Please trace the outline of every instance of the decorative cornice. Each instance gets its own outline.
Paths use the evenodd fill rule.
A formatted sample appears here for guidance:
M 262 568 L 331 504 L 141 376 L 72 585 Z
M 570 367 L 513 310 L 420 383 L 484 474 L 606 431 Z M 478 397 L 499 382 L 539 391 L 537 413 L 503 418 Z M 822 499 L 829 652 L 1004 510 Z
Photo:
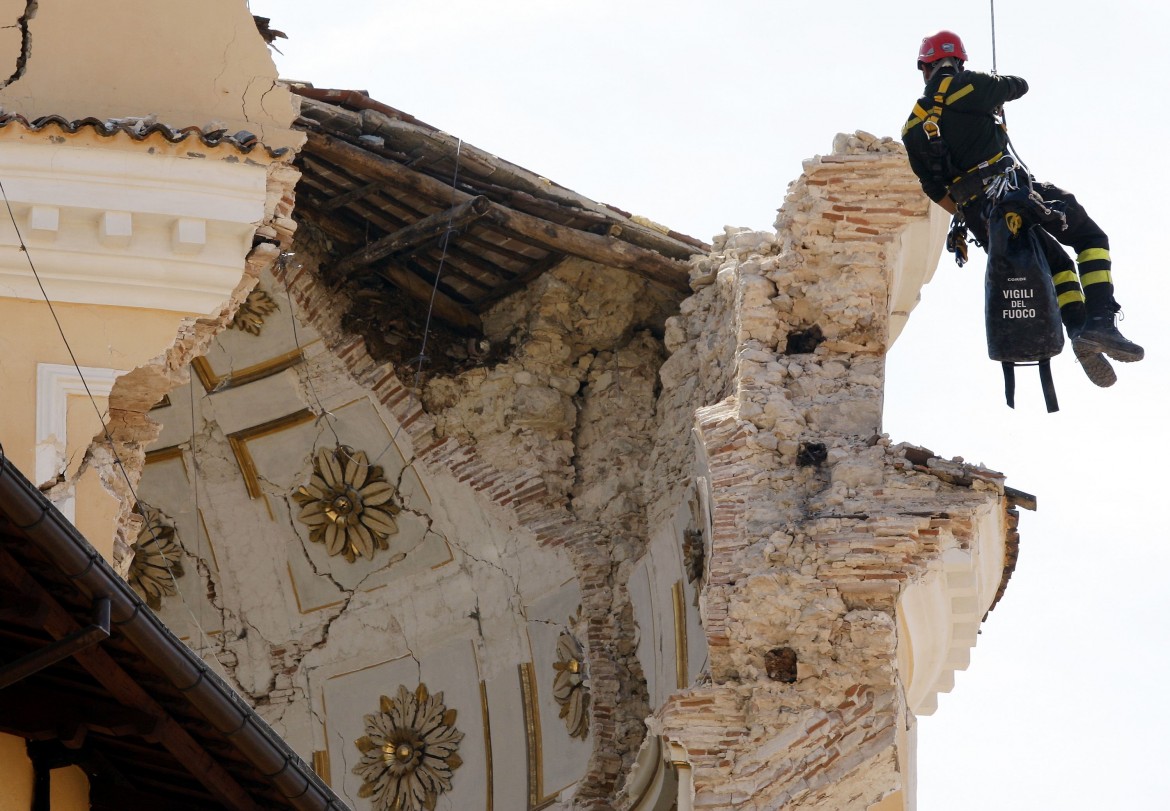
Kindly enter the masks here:
M 0 228 L 0 296 L 38 299 L 43 296 L 29 265 L 30 259 L 52 301 L 155 309 L 203 315 L 217 310 L 235 289 L 256 228 L 265 216 L 267 169 L 259 164 L 155 154 L 143 143 L 137 151 L 90 146 L 0 140 L 0 184 L 21 236 L 10 227 Z M 20 251 L 21 237 L 28 248 L 27 256 Z
M 916 716 L 931 715 L 937 708 L 937 694 L 949 692 L 954 686 L 954 671 L 967 669 L 982 620 L 995 598 L 1003 573 L 1005 538 L 1005 521 L 1002 503 L 982 507 L 972 521 L 972 537 L 968 548 L 953 546 L 944 550 L 925 577 L 908 585 L 898 603 L 899 631 L 899 664 L 908 706 Z

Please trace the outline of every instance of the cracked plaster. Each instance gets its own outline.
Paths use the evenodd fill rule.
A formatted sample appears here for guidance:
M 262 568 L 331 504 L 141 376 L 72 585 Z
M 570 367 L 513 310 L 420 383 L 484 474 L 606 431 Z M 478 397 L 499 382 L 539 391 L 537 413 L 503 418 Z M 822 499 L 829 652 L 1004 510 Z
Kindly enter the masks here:
M 342 326 L 346 304 L 319 287 L 313 249 L 275 267 L 275 284 L 286 292 L 307 358 L 279 384 L 286 411 L 309 406 L 320 419 L 283 437 L 286 450 L 256 453 L 266 498 L 248 501 L 219 423 L 240 425 L 252 395 L 220 398 L 194 439 L 208 533 L 224 546 L 215 590 L 223 621 L 218 654 L 234 680 L 303 753 L 327 747 L 334 758 L 333 781 L 352 799 L 353 727 L 377 693 L 421 678 L 459 709 L 461 730 L 476 717 L 480 679 L 492 710 L 497 806 L 516 795 L 525 769 L 515 666 L 535 659 L 537 677 L 551 686 L 551 649 L 570 612 L 580 604 L 592 695 L 589 743 L 569 741 L 553 709 L 542 708 L 548 758 L 562 758 L 545 774 L 557 808 L 623 808 L 620 788 L 647 731 L 679 746 L 693 766 L 696 807 L 863 809 L 906 783 L 910 726 L 898 670 L 897 597 L 902 584 L 932 570 L 942 549 L 970 549 L 983 511 L 1002 508 L 1002 477 L 956 462 L 948 475 L 923 473 L 880 430 L 891 241 L 860 234 L 819 215 L 833 204 L 832 177 L 849 177 L 848 194 L 899 201 L 887 224 L 892 231 L 926 213 L 896 145 L 860 134 L 845 140 L 791 189 L 774 234 L 730 228 L 709 256 L 693 259 L 692 296 L 680 303 L 629 274 L 570 259 L 483 316 L 491 343 L 510 348 L 499 363 L 426 379 L 417 400 L 390 368 L 377 364 Z M 364 573 L 344 583 L 321 567 L 313 574 L 337 594 L 337 604 L 301 614 L 281 562 L 306 550 L 294 518 L 279 501 L 308 471 L 313 447 L 353 437 L 383 435 L 429 495 L 416 514 L 453 552 L 452 562 L 363 591 Z M 691 688 L 675 691 L 666 642 L 675 621 L 666 591 L 676 578 L 685 584 Z M 763 655 L 781 645 L 798 652 L 797 682 L 786 686 L 767 680 Z M 698 585 L 688 583 L 680 542 L 693 523 L 702 532 L 707 562 Z M 825 338 L 815 352 L 785 354 L 788 334 L 817 325 Z M 466 761 L 456 780 L 460 802 L 478 802 L 484 788 Z M 231 332 L 217 339 L 229 369 L 254 337 Z M 827 444 L 822 466 L 797 466 L 798 447 L 807 440 Z M 288 329 L 266 354 L 287 351 Z M 163 435 L 182 436 L 170 422 Z
M 175 128 L 209 125 L 254 133 L 269 147 L 299 146 L 304 136 L 287 129 L 296 109 L 288 89 L 276 85 L 276 69 L 245 3 L 238 0 L 207 0 L 198 4 L 162 4 L 148 0 L 119 0 L 115 3 L 94 3 L 87 0 L 55 0 L 51 3 L 27 3 L 32 9 L 23 43 L 18 22 L 27 4 L 6 0 L 0 8 L 0 19 L 18 27 L 0 30 L 0 65 L 13 65 L 12 77 L 0 91 L 0 105 L 31 120 L 44 115 L 61 115 L 68 119 L 150 117 Z

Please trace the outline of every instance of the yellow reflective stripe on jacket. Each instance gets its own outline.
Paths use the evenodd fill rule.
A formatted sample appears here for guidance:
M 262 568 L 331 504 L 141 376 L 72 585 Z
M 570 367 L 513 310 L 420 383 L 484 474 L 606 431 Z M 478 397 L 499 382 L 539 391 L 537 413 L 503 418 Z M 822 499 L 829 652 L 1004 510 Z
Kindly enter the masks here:
M 928 115 L 927 111 L 922 108 L 920 104 L 915 103 L 911 116 L 902 129 L 902 136 L 918 125 L 922 124 Z
M 1100 270 L 1084 274 L 1081 278 L 1082 287 L 1087 287 L 1094 284 L 1105 283 L 1109 283 L 1112 281 L 1110 271 L 1106 270 Z
M 1110 255 L 1108 249 L 1096 248 L 1091 248 L 1083 251 L 1078 254 L 1077 259 L 1078 264 L 1090 261 L 1099 260 L 1110 260 Z
M 1052 276 L 1053 285 L 1058 285 L 1071 282 L 1078 282 L 1078 276 L 1076 272 L 1071 270 L 1062 271 Z
M 1085 298 L 1080 289 L 1070 291 L 1060 294 L 1057 298 L 1058 307 L 1062 308 L 1067 304 L 1075 302 L 1084 302 Z
M 973 83 L 968 85 L 946 97 L 945 103 L 949 105 L 974 91 Z

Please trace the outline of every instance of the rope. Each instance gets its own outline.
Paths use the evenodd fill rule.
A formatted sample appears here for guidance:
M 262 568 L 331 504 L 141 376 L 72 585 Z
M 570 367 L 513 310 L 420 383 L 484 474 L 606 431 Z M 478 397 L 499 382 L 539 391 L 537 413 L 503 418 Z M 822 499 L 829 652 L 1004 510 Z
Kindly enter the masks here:
M 993 75 L 997 74 L 996 42 L 995 23 L 995 15 L 994 0 L 990 0 L 991 18 L 991 33 L 992 55 L 992 63 L 993 61 L 992 71 Z

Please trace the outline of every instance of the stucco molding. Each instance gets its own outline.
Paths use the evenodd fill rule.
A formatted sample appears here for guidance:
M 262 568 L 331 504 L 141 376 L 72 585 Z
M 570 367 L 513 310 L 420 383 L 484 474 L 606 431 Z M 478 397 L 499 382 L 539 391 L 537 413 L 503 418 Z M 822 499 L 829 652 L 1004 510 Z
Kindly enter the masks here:
M 37 367 L 36 412 L 36 460 L 35 465 L 36 481 L 42 484 L 56 478 L 68 465 L 67 450 L 68 400 L 70 396 L 108 397 L 117 379 L 127 372 L 108 368 L 78 367 L 70 365 L 39 363 Z M 72 523 L 75 519 L 76 504 L 72 482 L 63 495 L 54 499 L 56 506 Z
M 47 294 L 55 302 L 145 308 L 202 315 L 218 310 L 234 291 L 258 224 L 265 218 L 267 171 L 263 165 L 151 154 L 146 146 L 139 152 L 99 147 L 0 141 L 0 178 L 8 208 L 0 209 L 0 297 L 39 299 L 43 296 L 28 262 L 31 258 Z M 27 256 L 20 251 L 21 237 L 28 248 Z
M 932 278 L 942 255 L 950 220 L 941 207 L 931 205 L 927 217 L 909 223 L 898 236 L 899 248 L 890 270 L 889 323 L 888 346 L 892 346 L 909 320 L 910 314 L 920 301 L 921 290 Z

